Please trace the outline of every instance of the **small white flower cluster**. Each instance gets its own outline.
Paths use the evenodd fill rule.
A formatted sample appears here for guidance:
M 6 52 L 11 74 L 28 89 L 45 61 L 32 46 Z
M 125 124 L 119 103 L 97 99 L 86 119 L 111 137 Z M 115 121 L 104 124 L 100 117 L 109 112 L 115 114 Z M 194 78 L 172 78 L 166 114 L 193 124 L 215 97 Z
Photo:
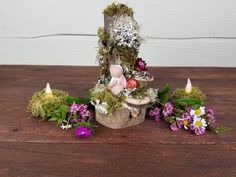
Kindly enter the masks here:
M 115 39 L 113 39 L 115 44 L 119 46 L 129 47 L 130 48 L 134 48 L 139 49 L 137 48 L 141 45 L 140 44 L 139 27 L 136 21 L 131 17 L 126 16 L 122 16 L 118 18 L 114 21 L 114 23 L 110 26 L 110 30 L 111 36 Z
M 108 113 L 107 107 L 107 103 L 106 102 L 102 102 L 99 100 L 95 100 L 97 101 L 92 101 L 91 104 L 95 106 L 95 108 L 99 113 L 103 115 L 107 115 Z
M 157 97 L 158 89 L 150 88 L 146 91 L 146 93 L 152 103 L 155 103 L 156 102 L 158 98 Z

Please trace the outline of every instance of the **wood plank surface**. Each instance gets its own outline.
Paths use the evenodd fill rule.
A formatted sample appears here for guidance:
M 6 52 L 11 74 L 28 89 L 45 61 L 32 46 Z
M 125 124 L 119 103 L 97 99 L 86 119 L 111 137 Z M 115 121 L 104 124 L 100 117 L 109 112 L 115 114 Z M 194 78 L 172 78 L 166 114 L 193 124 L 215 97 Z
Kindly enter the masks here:
M 28 119 L 29 115 L 26 111 L 28 101 L 34 92 L 42 89 L 49 80 L 51 87 L 66 90 L 73 96 L 85 96 L 87 91 L 97 79 L 97 67 L 65 66 L 7 66 L 1 65 L 0 71 L 0 176 L 43 176 L 95 176 L 110 177 L 114 176 L 121 177 L 155 176 L 166 177 L 173 176 L 177 177 L 187 176 L 230 177 L 236 176 L 236 108 L 236 68 L 194 68 L 154 67 L 149 70 L 156 78 L 152 86 L 156 88 L 161 87 L 168 82 L 173 89 L 183 87 L 186 83 L 186 78 L 190 77 L 193 84 L 201 88 L 208 96 L 206 103 L 215 109 L 218 123 L 228 126 L 232 130 L 220 136 L 208 131 L 205 136 L 195 136 L 184 131 L 172 132 L 164 122 L 155 123 L 151 120 L 147 119 L 140 125 L 120 130 L 113 130 L 99 125 L 97 134 L 89 139 L 79 139 L 74 136 L 73 130 L 63 131 L 53 122 L 43 122 L 37 119 Z

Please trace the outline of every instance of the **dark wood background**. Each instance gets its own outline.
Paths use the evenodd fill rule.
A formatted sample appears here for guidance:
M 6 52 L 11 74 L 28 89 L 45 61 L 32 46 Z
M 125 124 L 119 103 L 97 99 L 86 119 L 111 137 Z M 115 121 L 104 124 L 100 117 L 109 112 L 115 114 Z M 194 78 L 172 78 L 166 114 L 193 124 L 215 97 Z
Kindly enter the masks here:
M 18 176 L 27 177 L 31 176 L 54 177 L 63 176 L 134 177 L 157 177 L 184 176 L 195 177 L 199 176 L 216 177 L 232 177 L 236 175 L 236 68 L 172 68 L 168 67 L 156 68 L 150 68 L 150 72 L 155 76 L 156 80 L 151 86 L 156 88 L 161 87 L 168 82 L 172 88 L 184 88 L 188 77 L 192 79 L 193 85 L 200 87 L 207 95 L 206 104 L 212 106 L 217 112 L 217 122 L 231 128 L 230 132 L 220 135 L 209 132 L 204 136 L 196 136 L 184 131 L 172 132 L 164 122 L 156 123 L 148 119 L 139 125 L 121 130 L 113 130 L 99 125 L 96 135 L 88 139 L 79 139 L 75 137 L 73 130 L 64 131 L 53 122 L 43 122 L 37 119 L 28 119 L 29 115 L 26 111 L 27 104 L 33 93 L 44 88 L 48 80 L 53 88 L 67 90 L 72 96 L 84 96 L 97 79 L 97 67 L 57 66 L 0 66 L 0 176 Z

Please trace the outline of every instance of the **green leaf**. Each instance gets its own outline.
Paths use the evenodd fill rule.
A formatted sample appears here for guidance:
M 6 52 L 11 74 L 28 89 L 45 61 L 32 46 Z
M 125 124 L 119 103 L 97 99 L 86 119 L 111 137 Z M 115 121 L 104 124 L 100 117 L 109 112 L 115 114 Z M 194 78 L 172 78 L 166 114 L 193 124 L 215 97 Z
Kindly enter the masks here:
M 67 103 L 72 104 L 74 102 L 78 104 L 86 104 L 90 102 L 90 98 L 89 97 L 85 98 L 79 98 L 71 97 L 67 97 Z
M 60 123 L 64 122 L 62 121 L 66 119 L 69 111 L 69 106 L 65 105 L 61 105 L 60 107 L 53 112 L 51 120 L 56 121 L 57 121 L 58 124 L 62 124 Z
M 171 124 L 176 122 L 175 118 L 172 116 L 171 117 L 167 117 L 167 120 L 170 122 L 168 123 L 172 123 Z
M 213 131 L 218 134 L 225 133 L 225 132 L 230 130 L 230 128 L 223 126 L 218 126 L 215 128 L 213 128 Z
M 158 97 L 161 103 L 165 104 L 168 100 L 169 96 L 168 96 L 170 89 L 169 85 L 167 83 L 158 93 Z
M 189 106 L 200 107 L 203 103 L 204 102 L 198 99 L 183 98 L 179 98 L 181 99 L 176 100 L 176 103 L 183 106 Z

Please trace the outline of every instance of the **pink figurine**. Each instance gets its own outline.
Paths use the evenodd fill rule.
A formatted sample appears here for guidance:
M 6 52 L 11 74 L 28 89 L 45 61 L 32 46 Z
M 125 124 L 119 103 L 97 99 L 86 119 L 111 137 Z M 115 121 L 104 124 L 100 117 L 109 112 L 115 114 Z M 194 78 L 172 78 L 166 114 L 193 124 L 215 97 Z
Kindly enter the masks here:
M 119 95 L 121 91 L 125 88 L 126 88 L 127 84 L 126 79 L 123 74 L 123 68 L 119 65 L 111 65 L 110 68 L 110 73 L 112 78 L 111 79 L 110 83 L 108 85 L 108 89 L 115 95 Z

